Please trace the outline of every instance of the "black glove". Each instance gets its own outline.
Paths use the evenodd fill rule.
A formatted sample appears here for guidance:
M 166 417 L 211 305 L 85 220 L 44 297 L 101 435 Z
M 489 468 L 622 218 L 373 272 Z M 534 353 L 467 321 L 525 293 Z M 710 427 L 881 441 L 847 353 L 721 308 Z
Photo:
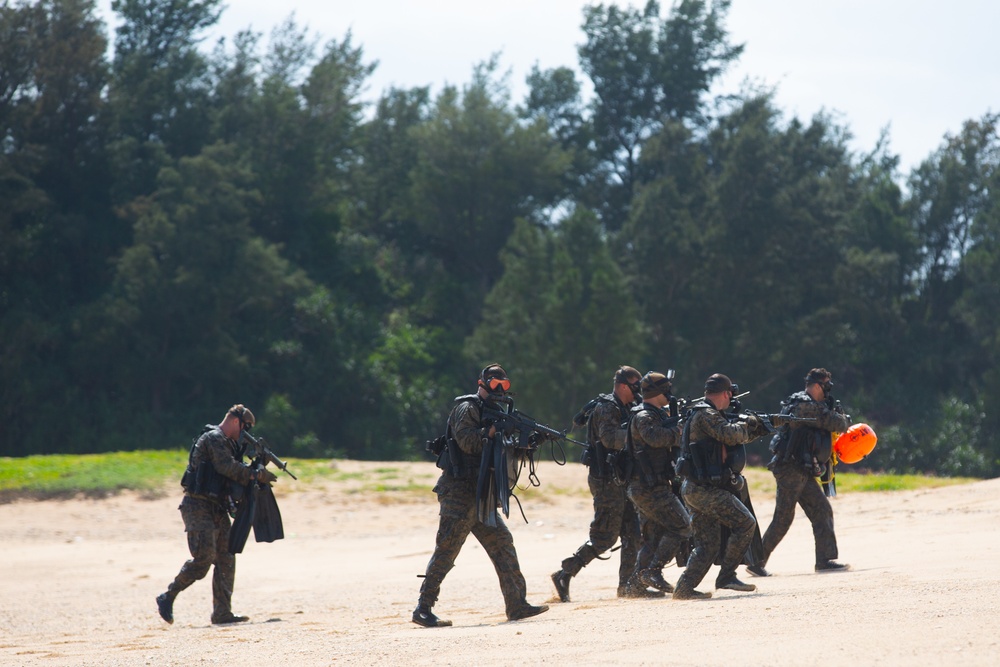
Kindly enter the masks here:
M 256 481 L 261 484 L 269 484 L 273 482 L 277 481 L 277 476 L 265 468 L 258 468 L 256 472 Z

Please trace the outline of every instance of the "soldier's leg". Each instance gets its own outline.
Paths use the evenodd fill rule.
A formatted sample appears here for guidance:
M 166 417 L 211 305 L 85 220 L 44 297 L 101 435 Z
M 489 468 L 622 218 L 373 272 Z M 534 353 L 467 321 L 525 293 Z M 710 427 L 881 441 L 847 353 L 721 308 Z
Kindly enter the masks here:
M 735 574 L 737 566 L 741 563 L 744 555 L 753 537 L 756 521 L 751 513 L 740 501 L 737 497 L 727 491 L 719 490 L 713 499 L 712 511 L 719 524 L 728 527 L 731 531 L 720 566 L 720 573 L 717 580 L 717 588 L 721 584 L 736 580 Z M 734 590 L 752 590 L 756 587 L 750 585 L 742 585 Z
M 181 591 L 187 588 L 196 581 L 205 577 L 214 563 L 216 551 L 215 530 L 200 530 L 186 532 L 188 547 L 192 558 L 185 562 L 178 574 L 168 588 L 168 595 L 175 597 Z
M 439 596 L 441 586 L 446 575 L 454 566 L 455 561 L 470 532 L 475 521 L 475 509 L 474 504 L 465 509 L 459 504 L 454 504 L 440 495 L 441 507 L 434 551 L 428 563 L 419 596 L 419 606 L 433 607 Z
M 710 511 L 708 489 L 688 480 L 682 483 L 682 495 L 687 508 L 690 513 L 694 547 L 685 569 L 678 581 L 673 595 L 674 599 L 688 599 L 702 597 L 710 597 L 711 593 L 699 593 L 693 589 L 700 583 L 711 567 L 720 548 L 721 534 L 719 525 Z
M 478 521 L 472 526 L 472 532 L 482 546 L 492 561 L 498 577 L 508 617 L 515 615 L 518 610 L 527 605 L 526 598 L 526 582 L 520 569 L 512 536 L 502 518 L 498 516 L 497 527 L 490 527 Z
M 215 561 L 213 575 L 213 622 L 229 622 L 235 620 L 247 620 L 244 616 L 237 617 L 232 614 L 231 603 L 235 579 L 235 556 L 228 551 L 229 535 L 229 518 L 225 515 L 225 524 L 215 531 Z
M 674 559 L 683 541 L 688 540 L 692 536 L 691 521 L 691 515 L 681 501 L 672 491 L 668 485 L 659 488 L 656 495 L 657 499 L 657 507 L 656 520 L 661 528 L 661 536 L 652 561 L 661 568 Z
M 832 507 L 828 499 L 823 492 L 819 484 L 805 484 L 799 497 L 799 502 L 811 523 L 815 542 L 816 563 L 820 564 L 838 558 L 838 550 L 834 527 L 834 520 Z
M 178 574 L 168 587 L 167 592 L 163 595 L 171 604 L 178 593 L 206 576 L 215 559 L 216 548 L 214 544 L 216 524 L 214 515 L 216 510 L 209 501 L 189 497 L 185 497 L 179 507 L 186 533 L 189 552 L 192 558 L 185 563 Z
M 639 515 L 641 541 L 637 554 L 634 578 L 631 583 L 633 589 L 637 587 L 645 588 L 650 587 L 663 591 L 672 588 L 664 585 L 661 572 L 663 563 L 656 563 L 656 554 L 664 535 L 664 528 L 657 516 L 659 510 L 654 489 L 641 483 L 637 482 L 629 485 L 627 496 Z
M 578 548 L 574 554 L 561 562 L 559 570 L 551 574 L 551 578 L 561 602 L 570 602 L 569 590 L 571 578 L 575 576 L 588 564 L 602 553 L 613 546 L 620 528 L 620 511 L 615 510 L 616 500 L 610 489 L 614 486 L 611 480 L 604 480 L 588 475 L 588 484 L 593 498 L 594 518 L 590 526 L 589 540 Z
M 625 497 L 624 489 L 620 489 L 622 501 L 620 534 L 621 546 L 619 576 L 619 589 L 627 587 L 630 579 L 636 570 L 637 558 L 641 542 L 639 516 L 631 502 Z
M 593 496 L 594 518 L 590 526 L 589 541 L 581 546 L 573 555 L 563 560 L 560 568 L 570 576 L 576 576 L 582 568 L 613 546 L 618 536 L 624 499 L 622 493 L 615 493 L 616 489 L 609 479 L 607 482 L 588 476 L 589 485 Z
M 774 513 L 771 521 L 762 538 L 764 553 L 764 562 L 759 564 L 763 567 L 770 555 L 786 534 L 792 524 L 800 494 L 805 482 L 808 478 L 793 466 L 782 465 L 776 467 L 773 471 L 777 487 Z
M 718 524 L 711 515 L 703 514 L 688 501 L 688 506 L 691 513 L 694 546 L 684 571 L 679 578 L 673 595 L 674 599 L 687 599 L 703 597 L 711 597 L 711 593 L 702 593 L 695 591 L 695 587 L 699 585 L 713 564 L 715 557 L 720 547 L 721 532 Z

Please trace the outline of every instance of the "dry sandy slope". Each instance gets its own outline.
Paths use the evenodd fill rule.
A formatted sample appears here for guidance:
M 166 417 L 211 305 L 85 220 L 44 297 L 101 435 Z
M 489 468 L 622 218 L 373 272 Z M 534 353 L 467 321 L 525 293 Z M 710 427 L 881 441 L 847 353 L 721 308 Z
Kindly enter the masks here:
M 436 610 L 456 627 L 427 630 L 408 622 L 432 545 L 437 518 L 433 493 L 355 491 L 361 482 L 295 489 L 295 482 L 285 477 L 276 485 L 288 539 L 272 544 L 249 543 L 239 559 L 234 611 L 251 615 L 252 623 L 225 627 L 210 626 L 210 582 L 200 581 L 177 599 L 173 627 L 158 619 L 153 600 L 187 557 L 175 492 L 154 501 L 128 495 L 107 499 L 1 504 L 0 665 L 245 665 L 275 661 L 285 665 L 372 664 L 442 665 L 451 664 L 890 665 L 1000 665 L 1000 479 L 927 491 L 843 495 L 834 500 L 842 557 L 855 567 L 849 574 L 813 574 L 812 536 L 802 512 L 768 566 L 776 575 L 761 581 L 755 594 L 724 592 L 705 602 L 631 601 L 615 599 L 616 563 L 595 562 L 572 581 L 573 600 L 531 620 L 507 624 L 495 575 L 480 546 L 471 538 L 446 582 Z M 585 539 L 591 511 L 583 467 L 542 464 L 540 493 L 524 494 L 529 525 L 513 514 L 510 520 L 532 603 L 552 600 L 550 572 Z M 337 462 L 339 468 L 398 483 L 432 484 L 437 470 L 430 464 Z M 773 496 L 761 489 L 754 497 L 760 519 L 766 524 L 773 509 Z M 714 582 L 714 568 L 701 588 Z

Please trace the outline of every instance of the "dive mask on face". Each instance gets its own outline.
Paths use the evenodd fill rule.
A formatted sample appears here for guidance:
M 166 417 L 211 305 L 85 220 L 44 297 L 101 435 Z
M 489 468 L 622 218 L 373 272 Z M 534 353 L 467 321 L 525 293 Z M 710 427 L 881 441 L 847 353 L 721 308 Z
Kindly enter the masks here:
M 487 389 L 492 393 L 499 393 L 506 392 L 510 389 L 511 383 L 509 379 L 505 378 L 500 378 L 494 377 L 486 380 Z

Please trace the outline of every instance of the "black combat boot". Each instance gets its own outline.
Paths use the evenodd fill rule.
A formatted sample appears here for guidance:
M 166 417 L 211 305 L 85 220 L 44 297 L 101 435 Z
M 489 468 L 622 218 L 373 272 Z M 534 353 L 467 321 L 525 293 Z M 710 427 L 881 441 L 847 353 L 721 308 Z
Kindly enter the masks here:
M 651 567 L 646 569 L 640 570 L 637 574 L 638 579 L 644 586 L 653 588 L 666 594 L 674 592 L 674 587 L 663 578 L 662 573 L 662 569 L 657 567 Z
M 850 570 L 850 565 L 846 564 L 842 564 L 832 560 L 826 560 L 815 564 L 815 571 L 824 573 L 829 572 L 842 572 Z
M 515 621 L 520 620 L 541 614 L 549 609 L 548 605 L 533 606 L 526 602 L 514 611 L 508 614 L 508 621 Z
M 756 577 L 767 577 L 772 576 L 765 568 L 763 563 L 752 565 L 747 565 L 746 568 L 747 572 Z
M 172 608 L 175 597 L 168 592 L 165 592 L 156 597 L 156 602 L 159 614 L 163 620 L 169 624 L 173 624 L 173 617 Z
M 639 583 L 630 583 L 624 586 L 619 586 L 617 593 L 618 598 L 643 599 L 664 598 L 666 593 L 659 590 L 651 590 Z
M 707 599 L 712 597 L 712 592 L 701 592 L 689 587 L 684 587 L 678 586 L 674 591 L 672 595 L 672 600 L 684 600 Z
M 452 621 L 441 619 L 432 613 L 431 607 L 423 604 L 418 604 L 412 615 L 412 622 L 425 627 L 447 627 L 452 626 Z
M 249 616 L 236 615 L 231 612 L 228 613 L 219 615 L 213 615 L 211 619 L 212 624 L 217 625 L 222 625 L 240 623 L 249 621 Z
M 561 602 L 571 602 L 569 588 L 572 576 L 568 573 L 561 569 L 558 571 L 553 573 L 551 577 Z
M 701 592 L 694 589 L 694 585 L 685 577 L 686 571 L 679 579 L 672 595 L 672 600 L 683 600 L 708 599 L 712 597 L 712 592 Z
M 735 572 L 718 578 L 715 585 L 717 589 L 725 589 L 743 592 L 751 592 L 756 590 L 756 586 L 752 584 L 748 584 L 741 581 L 736 577 Z

